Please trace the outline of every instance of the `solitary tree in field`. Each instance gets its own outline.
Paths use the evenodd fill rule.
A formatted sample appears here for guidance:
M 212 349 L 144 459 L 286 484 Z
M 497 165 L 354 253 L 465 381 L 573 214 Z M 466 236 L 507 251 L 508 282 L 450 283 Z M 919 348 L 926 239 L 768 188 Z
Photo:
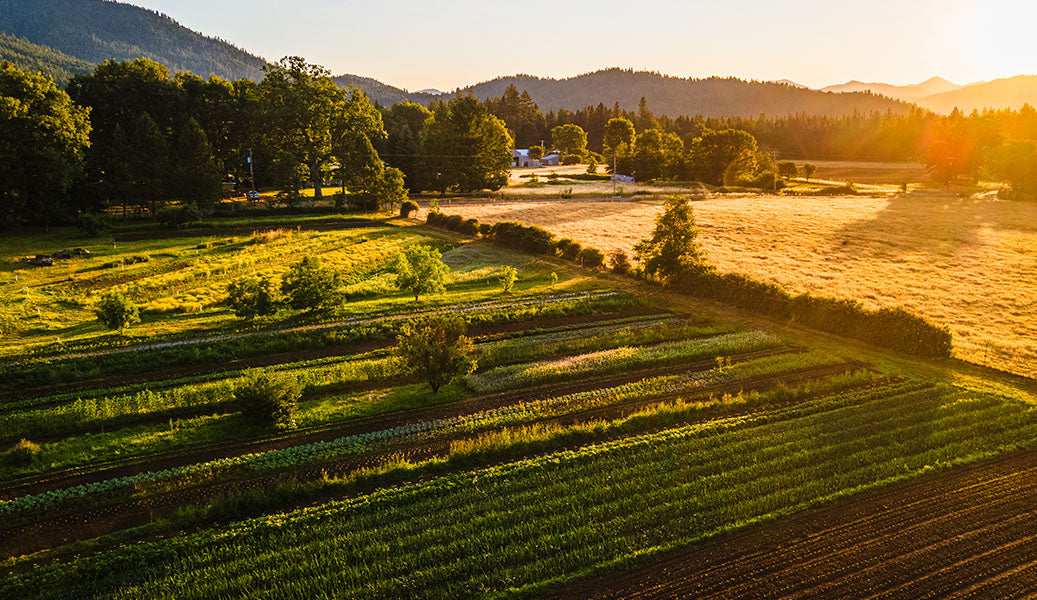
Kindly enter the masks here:
M 307 256 L 301 261 L 291 265 L 281 284 L 281 290 L 288 300 L 288 304 L 293 308 L 313 312 L 329 311 L 339 305 L 343 298 L 342 283 L 339 274 L 332 269 L 321 266 L 319 259 L 312 256 Z
M 503 294 L 510 294 L 518 277 L 518 273 L 516 268 L 512 266 L 504 266 L 501 270 L 499 278 L 502 288 Z
M 803 165 L 804 176 L 807 180 L 812 179 L 817 169 L 816 165 L 809 163 Z
M 302 389 L 298 381 L 287 375 L 263 372 L 248 372 L 245 377 L 233 390 L 234 405 L 244 418 L 251 424 L 266 427 L 288 428 L 294 425 L 294 416 Z
M 233 282 L 228 285 L 228 302 L 235 312 L 236 316 L 251 321 L 258 317 L 275 315 L 278 310 L 278 303 L 271 281 L 266 278 L 259 279 L 250 277 L 246 277 Z
M 419 245 L 408 248 L 404 253 L 398 254 L 393 265 L 393 269 L 397 277 L 397 286 L 402 290 L 406 290 L 414 294 L 415 302 L 423 294 L 441 293 L 445 291 L 445 275 L 450 269 L 442 261 L 442 254 L 434 248 Z
M 138 307 L 123 295 L 117 292 L 111 292 L 104 295 L 99 302 L 95 312 L 97 319 L 107 328 L 111 330 L 119 330 L 121 336 L 126 327 L 140 321 Z
M 476 360 L 471 357 L 473 346 L 471 339 L 465 336 L 466 327 L 464 320 L 456 316 L 452 316 L 422 320 L 405 325 L 392 352 L 393 358 L 403 372 L 419 376 L 427 381 L 434 393 L 455 378 L 470 374 L 476 368 Z
M 697 245 L 696 240 L 698 232 L 695 226 L 693 214 L 687 197 L 675 195 L 666 198 L 664 212 L 658 217 L 652 237 L 638 243 L 635 247 L 635 255 L 645 274 L 667 281 L 686 269 L 701 268 L 708 268 L 706 258 Z

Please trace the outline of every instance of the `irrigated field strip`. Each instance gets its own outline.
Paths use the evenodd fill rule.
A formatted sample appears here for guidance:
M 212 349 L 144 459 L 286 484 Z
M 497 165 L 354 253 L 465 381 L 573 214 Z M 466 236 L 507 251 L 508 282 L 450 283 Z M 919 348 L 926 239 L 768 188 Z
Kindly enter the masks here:
M 1037 452 L 1026 451 L 890 486 L 785 520 L 753 528 L 728 538 L 646 559 L 638 568 L 598 576 L 556 589 L 543 596 L 558 599 L 656 599 L 680 597 L 743 598 L 884 598 L 961 597 L 1016 598 L 1029 597 L 1037 584 L 1037 536 L 1032 525 L 1037 521 Z

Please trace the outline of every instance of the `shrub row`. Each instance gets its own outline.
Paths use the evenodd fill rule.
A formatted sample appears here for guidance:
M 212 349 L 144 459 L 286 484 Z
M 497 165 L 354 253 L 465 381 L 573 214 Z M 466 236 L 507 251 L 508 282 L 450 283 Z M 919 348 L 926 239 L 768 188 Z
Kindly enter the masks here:
M 856 339 L 879 346 L 921 356 L 951 357 L 952 336 L 947 328 L 900 308 L 867 309 L 859 301 L 814 296 L 806 293 L 794 295 L 776 285 L 734 273 L 721 273 L 710 268 L 687 271 L 670 282 L 671 287 L 689 295 L 713 299 L 772 316 L 801 323 L 814 329 Z M 489 229 L 489 239 L 508 247 L 538 254 L 557 254 L 563 258 L 594 268 L 602 266 L 605 257 L 599 250 L 584 247 L 567 237 L 555 242 L 552 234 L 542 228 L 515 222 L 498 222 Z M 461 216 L 429 213 L 428 223 L 464 233 L 471 230 L 478 232 L 481 226 L 474 219 L 464 220 Z M 614 269 L 621 274 L 630 268 L 625 256 L 613 258 Z
M 811 328 L 864 341 L 876 345 L 916 355 L 940 357 L 951 356 L 952 338 L 948 329 L 900 308 L 867 309 L 859 301 L 815 296 L 806 293 L 794 295 L 774 284 L 760 281 L 735 273 L 719 273 L 711 269 L 698 269 L 685 272 L 670 282 L 672 287 L 689 295 L 714 299 L 757 312 L 801 323 Z
M 553 235 L 548 231 L 538 226 L 530 226 L 517 222 L 503 221 L 492 225 L 480 224 L 476 219 L 465 219 L 459 215 L 446 215 L 439 212 L 429 212 L 427 219 L 427 224 L 451 230 L 466 235 L 481 235 L 505 247 L 530 253 L 547 255 L 556 254 L 561 257 L 578 263 L 585 267 L 594 268 L 602 267 L 605 262 L 605 255 L 598 249 L 583 246 L 573 240 L 565 238 L 556 242 Z

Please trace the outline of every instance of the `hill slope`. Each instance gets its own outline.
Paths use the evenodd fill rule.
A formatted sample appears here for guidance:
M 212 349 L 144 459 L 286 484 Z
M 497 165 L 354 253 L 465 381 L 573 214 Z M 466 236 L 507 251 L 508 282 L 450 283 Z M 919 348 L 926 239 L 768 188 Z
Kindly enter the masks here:
M 405 101 L 415 102 L 427 106 L 432 98 L 432 94 L 424 92 L 410 92 L 381 82 L 371 78 L 349 74 L 333 77 L 333 81 L 341 88 L 346 88 L 353 86 L 360 88 L 372 101 L 387 106 Z
M 499 78 L 463 89 L 483 98 L 501 96 L 508 85 L 514 84 L 519 90 L 527 90 L 542 110 L 575 109 L 602 103 L 609 107 L 618 102 L 623 109 L 636 110 L 643 95 L 654 113 L 674 116 L 699 114 L 710 117 L 758 116 L 762 113 L 772 117 L 801 113 L 836 116 L 860 112 L 883 111 L 905 112 L 910 110 L 910 104 L 864 92 L 843 94 L 835 94 L 796 87 L 782 83 L 747 81 L 731 78 L 685 79 L 661 75 L 657 73 L 632 71 L 612 68 L 565 79 L 542 78 L 525 75 Z
M 145 56 L 163 64 L 172 70 L 187 70 L 204 77 L 214 74 L 229 79 L 261 79 L 264 60 L 221 40 L 207 37 L 183 27 L 167 16 L 132 5 L 102 0 L 0 0 L 0 30 L 88 62 L 97 63 L 107 59 L 127 60 Z
M 920 83 L 911 85 L 897 85 L 873 82 L 867 83 L 854 80 L 843 84 L 834 85 L 821 88 L 821 91 L 843 93 L 868 91 L 898 99 L 907 100 L 913 100 L 930 95 L 957 90 L 963 87 L 939 77 L 934 77 Z
M 25 39 L 0 32 L 0 60 L 6 60 L 26 71 L 34 72 L 41 71 L 54 78 L 57 84 L 63 87 L 73 75 L 89 73 L 94 68 L 94 64 L 68 55 L 48 47 L 32 43 Z
M 927 96 L 916 101 L 919 105 L 939 113 L 949 113 L 956 107 L 966 113 L 987 108 L 1007 108 L 1018 109 L 1024 104 L 1037 105 L 1037 75 L 1020 75 L 1014 77 L 970 85 L 956 90 Z

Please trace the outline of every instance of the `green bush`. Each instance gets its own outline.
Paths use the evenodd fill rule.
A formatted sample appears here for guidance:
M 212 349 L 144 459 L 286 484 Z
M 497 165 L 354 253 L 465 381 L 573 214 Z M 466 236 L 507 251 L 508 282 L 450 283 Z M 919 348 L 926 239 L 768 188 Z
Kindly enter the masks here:
M 308 255 L 301 261 L 290 266 L 289 271 L 282 280 L 281 291 L 287 297 L 289 306 L 295 309 L 313 312 L 325 312 L 336 308 L 342 301 L 344 297 L 342 280 L 338 273 L 329 268 L 322 267 L 318 258 Z
M 507 247 L 535 254 L 550 254 L 554 252 L 555 246 L 553 235 L 541 227 L 535 226 L 527 226 L 521 223 L 513 222 L 498 222 L 491 227 L 491 236 L 494 241 Z
M 285 428 L 294 426 L 294 417 L 301 392 L 301 387 L 298 382 L 285 375 L 260 372 L 249 372 L 235 388 L 233 394 L 235 408 L 248 423 L 264 427 L 272 427 Z
M 190 224 L 196 222 L 200 219 L 200 214 L 196 205 L 188 203 L 178 205 L 165 208 L 158 211 L 156 217 L 160 224 L 165 227 L 177 229 L 181 229 L 186 227 Z
M 400 216 L 405 218 L 409 217 L 411 213 L 416 211 L 420 208 L 417 202 L 410 200 L 406 200 L 400 204 Z
M 8 450 L 5 456 L 5 461 L 12 466 L 23 466 L 29 464 L 34 461 L 40 451 L 39 445 L 26 439 L 22 439 Z
M 609 255 L 609 263 L 612 270 L 619 274 L 626 274 L 630 272 L 632 268 L 632 265 L 627 254 L 621 251 L 615 251 Z
M 492 228 L 491 224 L 481 223 L 478 227 L 479 234 L 485 237 L 490 235 Z
M 576 261 L 583 249 L 582 245 L 570 239 L 566 238 L 559 242 L 557 246 L 559 256 L 567 260 Z
M 76 228 L 86 235 L 92 237 L 110 229 L 110 221 L 106 214 L 87 212 L 79 215 L 76 220 L 75 224 Z
M 604 253 L 597 249 L 589 247 L 586 247 L 581 250 L 579 254 L 579 260 L 584 267 L 591 268 L 597 268 L 604 265 L 605 257 Z
M 97 306 L 95 313 L 97 320 L 110 330 L 117 330 L 121 332 L 128 326 L 140 321 L 139 314 L 139 308 L 119 292 L 109 292 L 102 297 Z
M 257 317 L 272 316 L 278 311 L 278 301 L 275 295 L 272 284 L 267 278 L 258 279 L 253 277 L 245 277 L 228 284 L 228 303 L 235 312 L 236 316 L 251 321 Z

